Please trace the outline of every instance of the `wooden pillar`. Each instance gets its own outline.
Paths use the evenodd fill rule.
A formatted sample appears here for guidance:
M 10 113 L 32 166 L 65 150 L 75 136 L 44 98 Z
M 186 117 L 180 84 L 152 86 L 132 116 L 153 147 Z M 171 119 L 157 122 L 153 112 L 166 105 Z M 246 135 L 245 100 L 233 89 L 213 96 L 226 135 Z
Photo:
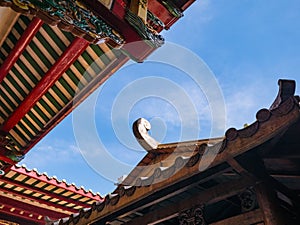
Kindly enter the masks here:
M 261 183 L 255 186 L 257 199 L 259 206 L 263 214 L 265 225 L 286 225 L 284 221 L 282 212 L 280 208 L 279 201 L 279 200 L 275 191 L 271 186 L 265 183 Z

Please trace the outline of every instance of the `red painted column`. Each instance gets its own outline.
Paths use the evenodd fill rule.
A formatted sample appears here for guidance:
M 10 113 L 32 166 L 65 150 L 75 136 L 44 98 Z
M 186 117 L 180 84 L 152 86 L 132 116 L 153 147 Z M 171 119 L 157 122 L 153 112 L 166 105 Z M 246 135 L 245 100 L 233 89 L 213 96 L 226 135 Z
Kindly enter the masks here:
M 62 75 L 74 62 L 82 53 L 89 45 L 89 42 L 84 39 L 76 37 L 74 40 L 60 57 L 51 68 L 43 77 L 39 82 L 21 103 L 18 107 L 9 117 L 4 123 L 1 128 L 2 131 L 8 132 L 21 120 L 40 99 L 54 84 Z
M 43 21 L 37 17 L 33 19 L 20 38 L 1 66 L 0 69 L 0 84 L 2 81 L 16 62 L 22 53 L 39 30 L 43 23 Z

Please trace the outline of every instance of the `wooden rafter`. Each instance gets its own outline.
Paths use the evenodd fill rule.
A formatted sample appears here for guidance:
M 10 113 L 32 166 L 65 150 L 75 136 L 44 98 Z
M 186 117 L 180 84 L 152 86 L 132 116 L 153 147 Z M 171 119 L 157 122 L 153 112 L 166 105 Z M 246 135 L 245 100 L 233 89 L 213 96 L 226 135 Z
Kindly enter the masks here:
M 43 77 L 38 84 L 34 88 L 26 97 L 18 107 L 9 117 L 3 124 L 1 129 L 6 132 L 9 132 L 28 112 L 36 103 L 53 85 L 61 76 L 73 63 L 81 54 L 88 46 L 90 44 L 84 39 L 80 38 L 76 38 L 52 67 Z
M 22 35 L 16 44 L 13 49 L 6 58 L 6 59 L 2 64 L 0 68 L 0 84 L 2 81 L 19 58 L 22 53 L 29 44 L 39 30 L 43 23 L 43 21 L 42 20 L 38 18 L 34 18 Z

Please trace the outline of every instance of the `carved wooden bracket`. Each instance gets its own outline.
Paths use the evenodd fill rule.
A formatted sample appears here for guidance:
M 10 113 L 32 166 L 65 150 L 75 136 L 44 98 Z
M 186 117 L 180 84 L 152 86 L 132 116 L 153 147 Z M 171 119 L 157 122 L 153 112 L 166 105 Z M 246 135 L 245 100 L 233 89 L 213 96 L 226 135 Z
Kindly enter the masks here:
M 157 148 L 160 143 L 153 138 L 148 134 L 148 132 L 151 128 L 151 126 L 150 122 L 143 118 L 139 118 L 141 119 L 136 120 L 133 125 L 133 132 L 136 138 L 139 143 L 145 150 L 149 151 Z
M 12 164 L 13 162 L 17 162 L 21 161 L 24 157 L 24 156 L 21 152 L 17 152 L 13 147 L 16 145 L 8 135 L 8 133 L 1 131 L 0 132 L 0 160 L 6 162 L 4 163 L 8 163 Z M 0 166 L 1 168 L 1 164 Z
M 179 215 L 179 224 L 182 225 L 206 225 L 207 223 L 205 222 L 204 215 L 204 207 L 203 205 L 199 205 L 192 208 L 182 212 Z
M 121 35 L 98 16 L 94 14 L 91 10 L 86 7 L 82 1 L 64 0 L 66 1 L 50 0 L 41 1 L 37 0 L 0 0 L 0 6 L 5 6 L 10 7 L 14 10 L 20 13 L 27 15 L 29 14 L 38 17 L 47 23 L 53 26 L 57 25 L 61 29 L 71 32 L 75 35 L 86 39 L 90 42 L 95 43 L 105 40 L 113 47 L 119 47 L 124 44 L 124 40 L 125 41 Z
M 255 193 L 256 192 L 252 189 L 254 188 L 248 188 L 248 189 L 241 193 L 239 196 L 241 203 L 241 208 L 242 212 L 245 212 L 253 210 L 257 205 L 257 201 Z

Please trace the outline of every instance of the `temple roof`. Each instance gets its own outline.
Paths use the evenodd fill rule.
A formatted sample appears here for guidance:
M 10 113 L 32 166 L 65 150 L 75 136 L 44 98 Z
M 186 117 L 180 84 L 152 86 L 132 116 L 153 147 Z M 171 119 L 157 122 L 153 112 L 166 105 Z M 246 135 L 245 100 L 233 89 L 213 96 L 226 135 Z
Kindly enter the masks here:
M 300 164 L 299 141 L 300 123 L 299 96 L 294 96 L 295 86 L 295 81 L 279 80 L 280 88 L 279 93 L 275 101 L 269 109 L 260 109 L 256 115 L 257 120 L 250 125 L 238 130 L 234 128 L 228 129 L 223 137 L 219 138 L 178 143 L 164 144 L 159 144 L 145 136 L 145 132 L 149 129 L 148 122 L 144 120 L 138 120 L 134 125 L 134 131 L 138 140 L 148 153 L 111 195 L 107 195 L 103 202 L 94 203 L 90 210 L 73 215 L 68 219 L 60 220 L 52 224 L 59 224 L 80 225 L 93 223 L 126 224 L 151 224 L 166 218 L 171 218 L 186 207 L 196 204 L 214 204 L 221 200 L 220 196 L 223 196 L 229 208 L 231 200 L 226 201 L 231 195 L 241 192 L 249 185 L 256 184 L 267 178 L 284 197 L 284 204 L 291 205 L 283 207 L 291 207 L 299 201 L 300 193 Z M 213 215 L 211 220 L 220 217 L 216 213 L 221 208 L 214 208 L 209 212 Z M 257 219 L 254 223 L 262 221 L 261 213 L 258 209 L 255 213 Z
M 146 11 L 135 1 L 130 2 L 119 0 L 111 1 L 22 1 L 0 0 L 0 9 L 1 17 L 0 26 L 7 28 L 0 31 L 0 92 L 1 96 L 0 107 L 0 170 L 8 171 L 11 166 L 23 159 L 26 153 L 98 87 L 131 58 L 137 61 L 142 61 L 157 48 L 163 44 L 164 40 L 158 33 L 163 29 L 167 29 L 182 16 L 184 11 L 194 0 L 164 1 L 149 1 L 148 7 Z M 139 11 L 144 15 L 140 17 Z
M 99 193 L 94 193 L 90 190 L 85 190 L 84 187 L 78 187 L 74 184 L 70 184 L 63 180 L 59 180 L 55 177 L 50 177 L 45 173 L 39 173 L 36 169 L 30 170 L 23 165 L 21 166 L 17 165 L 12 167 L 10 171 L 0 178 L 0 191 L 1 201 L 0 205 L 1 209 L 1 215 L 5 214 L 12 215 L 16 218 L 21 218 L 25 221 L 37 222 L 40 224 L 44 224 L 44 220 L 48 217 L 52 219 L 57 219 L 77 212 L 81 209 L 88 208 L 95 202 L 100 202 L 104 200 Z

